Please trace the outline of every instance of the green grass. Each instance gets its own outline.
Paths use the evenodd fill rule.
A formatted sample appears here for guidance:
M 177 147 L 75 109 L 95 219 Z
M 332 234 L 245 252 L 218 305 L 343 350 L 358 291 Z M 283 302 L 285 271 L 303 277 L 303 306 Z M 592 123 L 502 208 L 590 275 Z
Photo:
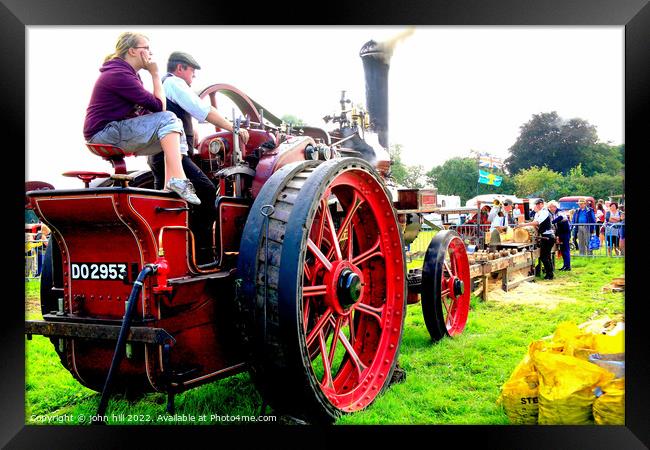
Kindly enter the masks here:
M 592 318 L 624 312 L 624 297 L 622 293 L 602 292 L 601 288 L 614 278 L 624 274 L 624 258 L 573 258 L 573 272 L 557 272 L 555 281 L 537 281 L 547 288 L 546 295 L 555 295 L 574 300 L 562 302 L 552 309 L 542 307 L 538 304 L 514 304 L 491 301 L 483 302 L 473 297 L 466 329 L 461 336 L 432 344 L 425 327 L 420 304 L 409 305 L 399 358 L 400 366 L 406 370 L 407 378 L 403 383 L 393 385 L 375 400 L 366 410 L 339 418 L 338 424 L 509 424 L 502 408 L 495 403 L 502 385 L 525 353 L 531 341 L 552 334 L 559 323 L 569 321 L 579 324 Z M 176 395 L 176 413 L 195 416 L 194 422 L 183 420 L 164 422 L 166 396 L 162 394 L 148 394 L 134 401 L 118 396 L 112 398 L 108 410 L 109 423 L 137 423 L 132 421 L 110 419 L 113 414 L 149 415 L 152 424 L 208 424 L 233 423 L 210 420 L 211 415 L 258 415 L 262 400 L 247 374 L 241 374 Z M 101 395 L 79 385 L 61 365 L 49 339 L 35 335 L 26 345 L 26 415 L 28 423 L 39 423 L 32 415 L 62 416 L 66 414 L 73 416 L 73 421 L 63 423 L 76 424 L 80 415 L 87 417 L 95 412 Z M 26 296 L 38 296 L 38 281 L 26 282 Z M 27 316 L 34 319 L 41 316 L 31 301 Z M 206 415 L 206 421 L 198 421 L 201 415 Z

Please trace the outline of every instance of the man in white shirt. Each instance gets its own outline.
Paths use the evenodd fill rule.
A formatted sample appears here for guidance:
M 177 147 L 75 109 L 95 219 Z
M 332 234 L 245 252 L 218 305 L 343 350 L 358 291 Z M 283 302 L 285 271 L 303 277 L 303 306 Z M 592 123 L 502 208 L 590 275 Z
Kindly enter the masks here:
M 540 240 L 540 259 L 543 265 L 546 274 L 544 279 L 551 280 L 554 278 L 553 271 L 552 250 L 555 239 L 553 228 L 551 222 L 551 216 L 548 210 L 544 205 L 544 200 L 540 198 L 535 201 L 534 206 L 535 215 L 532 221 L 527 223 L 517 225 L 516 227 L 527 226 L 534 226 L 537 230 Z
M 167 74 L 161 79 L 167 102 L 167 110 L 174 112 L 182 122 L 188 145 L 187 147 L 191 152 L 196 142 L 192 121 L 193 117 L 200 122 L 208 122 L 227 131 L 233 131 L 233 124 L 224 118 L 213 106 L 201 100 L 191 87 L 196 72 L 200 67 L 197 61 L 190 55 L 184 52 L 172 52 L 169 57 L 167 65 Z M 192 183 L 201 202 L 201 206 L 192 209 L 190 219 L 195 237 L 199 264 L 214 261 L 212 250 L 212 224 L 216 218 L 215 202 L 216 198 L 216 187 L 200 168 L 193 162 L 188 153 L 181 150 L 182 156 L 182 165 L 187 177 Z M 164 156 L 162 152 L 148 157 L 148 163 L 153 172 L 155 189 L 162 189 L 164 177 Z M 249 137 L 247 130 L 241 128 L 239 132 L 245 143 Z

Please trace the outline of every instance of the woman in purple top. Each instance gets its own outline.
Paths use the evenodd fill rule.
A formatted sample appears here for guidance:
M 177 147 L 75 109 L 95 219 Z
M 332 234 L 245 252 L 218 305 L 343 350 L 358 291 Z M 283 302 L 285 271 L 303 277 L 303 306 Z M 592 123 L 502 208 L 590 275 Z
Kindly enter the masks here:
M 173 112 L 166 111 L 166 101 L 156 62 L 152 60 L 148 37 L 140 34 L 127 32 L 120 35 L 116 44 L 115 52 L 106 57 L 99 77 L 95 84 L 87 110 L 84 126 L 84 136 L 89 143 L 109 144 L 121 148 L 126 152 L 138 155 L 150 155 L 160 152 L 161 148 L 165 156 L 165 186 L 190 203 L 201 204 L 184 172 L 181 163 L 181 149 L 186 143 L 182 123 Z M 150 72 L 153 82 L 153 94 L 146 90 L 138 73 L 142 68 Z

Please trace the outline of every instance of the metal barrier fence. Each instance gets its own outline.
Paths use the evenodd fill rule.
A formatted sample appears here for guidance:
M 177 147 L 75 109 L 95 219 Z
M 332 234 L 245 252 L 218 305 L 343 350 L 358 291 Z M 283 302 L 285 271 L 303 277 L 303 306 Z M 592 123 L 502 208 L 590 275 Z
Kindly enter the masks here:
M 607 224 L 599 223 L 586 223 L 584 224 L 575 224 L 571 225 L 570 241 L 570 253 L 572 257 L 623 257 L 625 252 L 624 241 L 625 223 L 611 223 Z
M 625 252 L 624 245 L 624 223 L 610 224 L 605 226 L 601 223 L 593 223 L 589 224 L 571 224 L 570 253 L 572 257 L 623 257 Z M 475 245 L 479 248 L 485 248 L 485 240 L 489 238 L 490 224 L 462 224 L 449 226 L 450 230 L 456 231 L 467 245 Z M 421 231 L 414 242 L 407 246 L 406 251 L 409 260 L 422 258 L 428 247 L 430 241 L 436 232 L 432 231 Z M 581 252 L 578 237 L 582 228 L 583 248 Z M 592 230 L 598 238 L 592 241 Z M 556 250 L 560 250 L 558 245 Z
M 47 240 L 34 240 L 26 237 L 25 244 L 25 280 L 34 279 L 40 277 L 47 244 Z
M 484 248 L 490 236 L 490 224 L 465 224 L 452 225 L 448 228 L 459 234 L 462 240 L 468 245 L 475 245 L 479 248 Z
M 478 226 L 475 224 L 464 224 L 460 225 L 449 225 L 448 229 L 455 231 L 459 234 L 462 240 L 468 245 L 475 245 L 482 248 L 483 243 L 486 235 L 489 235 L 490 224 L 482 224 Z M 422 230 L 418 235 L 416 239 L 411 244 L 406 246 L 407 261 L 423 259 L 431 240 L 438 231 L 426 231 Z

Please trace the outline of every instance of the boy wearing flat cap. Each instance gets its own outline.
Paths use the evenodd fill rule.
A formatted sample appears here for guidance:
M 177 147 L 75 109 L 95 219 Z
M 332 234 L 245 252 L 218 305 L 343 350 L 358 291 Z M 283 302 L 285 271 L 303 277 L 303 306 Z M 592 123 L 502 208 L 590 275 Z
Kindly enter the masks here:
M 162 79 L 162 84 L 166 97 L 168 110 L 174 112 L 182 122 L 187 141 L 187 147 L 191 152 L 195 145 L 195 134 L 193 128 L 192 117 L 202 123 L 207 122 L 228 131 L 233 131 L 233 124 L 227 120 L 212 106 L 202 101 L 191 88 L 196 70 L 200 70 L 201 66 L 189 53 L 177 51 L 170 54 L 167 64 L 167 73 Z M 188 178 L 194 186 L 196 193 L 201 200 L 201 207 L 193 209 L 190 219 L 193 223 L 193 227 L 198 251 L 197 256 L 199 264 L 212 262 L 214 258 L 212 252 L 212 239 L 211 234 L 212 224 L 216 218 L 215 202 L 216 198 L 216 189 L 213 183 L 191 159 L 187 152 L 182 152 L 182 166 Z M 154 185 L 155 189 L 161 189 L 164 172 L 164 156 L 162 152 L 148 157 L 148 163 L 154 175 Z M 239 133 L 246 143 L 249 137 L 247 130 L 240 128 Z

